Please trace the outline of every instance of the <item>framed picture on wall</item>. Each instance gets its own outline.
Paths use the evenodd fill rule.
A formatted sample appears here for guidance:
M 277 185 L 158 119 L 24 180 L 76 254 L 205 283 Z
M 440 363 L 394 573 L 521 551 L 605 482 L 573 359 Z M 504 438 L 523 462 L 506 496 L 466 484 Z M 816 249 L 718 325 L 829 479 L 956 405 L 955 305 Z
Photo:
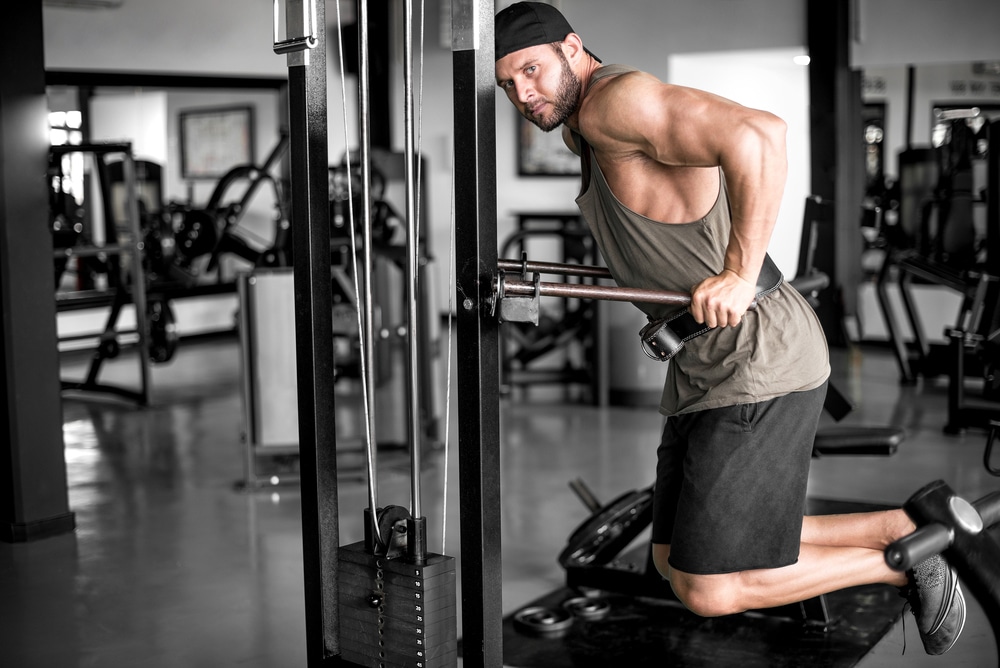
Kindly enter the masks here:
M 254 156 L 254 116 L 252 106 L 225 107 L 183 110 L 179 112 L 181 173 L 183 179 L 218 179 L 236 165 L 253 164 Z
M 545 132 L 519 114 L 516 114 L 518 143 L 517 148 L 518 175 L 523 176 L 577 176 L 581 175 L 580 158 L 567 148 L 562 138 L 561 126 L 550 132 Z

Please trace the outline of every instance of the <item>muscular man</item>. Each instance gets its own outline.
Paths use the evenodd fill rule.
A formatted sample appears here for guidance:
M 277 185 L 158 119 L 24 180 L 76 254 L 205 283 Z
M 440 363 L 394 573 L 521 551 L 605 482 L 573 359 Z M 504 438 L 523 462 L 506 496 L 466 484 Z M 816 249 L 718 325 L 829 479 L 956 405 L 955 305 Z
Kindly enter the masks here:
M 692 292 L 688 318 L 709 331 L 690 340 L 669 362 L 660 409 L 667 417 L 657 458 L 652 547 L 655 564 L 684 604 L 698 615 L 715 616 L 789 604 L 846 587 L 876 583 L 896 585 L 912 607 L 926 652 L 941 655 L 953 646 L 965 623 L 965 602 L 955 573 L 939 556 L 902 575 L 884 564 L 883 548 L 916 528 L 902 510 L 847 515 L 803 517 L 809 462 L 830 369 L 823 330 L 808 303 L 778 275 L 767 253 L 786 178 L 785 123 L 777 117 L 699 90 L 666 84 L 631 67 L 602 64 L 556 9 L 543 3 L 519 2 L 497 13 L 495 25 L 495 80 L 520 113 L 547 132 L 561 127 L 566 144 L 581 156 L 585 180 L 578 204 L 616 281 L 625 286 Z M 639 305 L 652 318 L 666 315 L 654 305 Z

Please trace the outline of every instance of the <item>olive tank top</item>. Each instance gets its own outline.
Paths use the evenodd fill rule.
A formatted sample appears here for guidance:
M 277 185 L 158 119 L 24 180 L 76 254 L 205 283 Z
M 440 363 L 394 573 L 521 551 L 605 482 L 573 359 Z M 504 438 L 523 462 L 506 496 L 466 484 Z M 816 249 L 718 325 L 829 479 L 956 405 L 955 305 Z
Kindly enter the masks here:
M 685 348 L 668 363 L 660 410 L 667 415 L 766 400 L 792 392 L 814 389 L 823 384 L 830 372 L 826 338 L 817 317 L 808 302 L 784 280 L 779 288 L 761 300 L 755 310 L 748 311 L 738 327 L 718 328 L 687 342 Z M 617 284 L 637 288 L 687 292 L 700 281 L 722 272 L 730 232 L 731 216 L 724 175 L 720 172 L 720 190 L 713 208 L 701 219 L 689 222 L 665 223 L 646 218 L 624 206 L 610 189 L 588 144 L 576 138 L 584 153 L 584 174 L 590 173 L 576 201 Z M 634 71 L 627 66 L 611 65 L 597 70 L 591 84 L 604 77 Z M 648 315 L 658 317 L 670 311 L 671 307 L 648 304 L 635 304 Z M 638 336 L 634 342 L 615 342 L 615 345 L 639 345 Z

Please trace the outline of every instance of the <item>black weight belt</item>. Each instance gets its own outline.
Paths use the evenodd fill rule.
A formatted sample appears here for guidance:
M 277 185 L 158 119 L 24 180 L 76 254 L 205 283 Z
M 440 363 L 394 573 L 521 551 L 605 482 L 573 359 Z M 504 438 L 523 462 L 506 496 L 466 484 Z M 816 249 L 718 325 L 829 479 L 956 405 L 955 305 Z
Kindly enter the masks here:
M 711 328 L 702 323 L 698 323 L 689 310 L 684 309 L 658 319 L 652 320 L 639 332 L 643 352 L 652 359 L 663 362 L 668 361 L 683 349 L 686 342 L 709 331 Z M 778 267 L 774 264 L 769 255 L 766 255 L 757 280 L 756 303 L 777 289 L 781 284 L 783 277 Z

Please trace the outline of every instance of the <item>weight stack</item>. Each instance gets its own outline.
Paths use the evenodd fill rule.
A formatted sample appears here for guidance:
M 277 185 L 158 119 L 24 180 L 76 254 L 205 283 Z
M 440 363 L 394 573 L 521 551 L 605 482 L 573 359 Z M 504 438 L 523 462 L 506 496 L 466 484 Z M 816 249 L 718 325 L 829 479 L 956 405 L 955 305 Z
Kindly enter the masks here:
M 352 663 L 373 668 L 450 668 L 457 665 L 456 575 L 454 558 L 430 553 L 423 564 L 409 563 L 405 558 L 389 559 L 368 552 L 364 542 L 339 547 L 340 639 L 341 658 Z

